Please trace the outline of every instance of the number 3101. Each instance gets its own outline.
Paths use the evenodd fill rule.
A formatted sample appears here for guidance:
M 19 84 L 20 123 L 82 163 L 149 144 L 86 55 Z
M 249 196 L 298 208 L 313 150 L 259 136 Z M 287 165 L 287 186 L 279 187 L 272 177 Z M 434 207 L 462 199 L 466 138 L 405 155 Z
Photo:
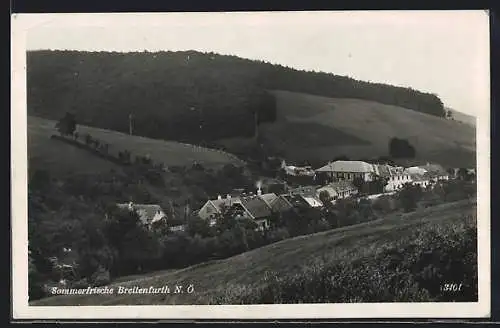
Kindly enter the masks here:
M 441 291 L 446 292 L 454 292 L 461 291 L 463 286 L 462 283 L 458 284 L 454 283 L 446 283 L 441 286 Z

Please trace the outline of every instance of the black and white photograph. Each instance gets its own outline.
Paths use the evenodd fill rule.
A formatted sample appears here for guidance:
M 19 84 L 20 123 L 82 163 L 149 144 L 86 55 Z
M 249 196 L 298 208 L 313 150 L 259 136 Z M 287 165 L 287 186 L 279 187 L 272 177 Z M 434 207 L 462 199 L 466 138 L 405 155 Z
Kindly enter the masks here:
M 486 317 L 490 310 L 490 134 L 489 19 L 487 10 L 451 11 L 370 11 L 149 13 L 85 14 L 20 14 L 12 16 L 12 165 L 12 263 L 14 315 L 23 318 L 291 319 L 296 318 Z

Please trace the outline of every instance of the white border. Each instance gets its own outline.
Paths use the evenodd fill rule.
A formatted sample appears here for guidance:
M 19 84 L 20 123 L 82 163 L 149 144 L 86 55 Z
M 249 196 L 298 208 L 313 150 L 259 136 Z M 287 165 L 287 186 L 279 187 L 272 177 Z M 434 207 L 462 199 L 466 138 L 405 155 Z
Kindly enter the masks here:
M 40 17 L 45 17 L 47 23 L 54 16 L 65 15 L 69 22 L 74 19 L 81 25 L 83 21 L 92 22 L 92 26 L 109 23 L 112 18 L 122 23 L 133 21 L 135 14 L 29 14 L 13 15 L 11 23 L 12 30 L 11 53 L 12 57 L 11 157 L 12 191 L 12 278 L 13 319 L 20 319 L 261 319 L 319 319 L 342 318 L 471 318 L 488 317 L 490 314 L 490 136 L 489 81 L 484 81 L 484 98 L 488 102 L 480 105 L 482 111 L 478 114 L 477 127 L 478 228 L 479 303 L 376 303 L 354 304 L 308 304 L 286 305 L 248 305 L 136 306 L 28 306 L 27 215 L 27 129 L 26 98 L 26 36 L 28 29 L 40 24 Z M 484 52 L 482 55 L 486 60 L 482 68 L 489 77 L 489 46 L 481 48 Z M 489 45 L 489 30 L 482 41 Z M 158 18 L 165 14 L 140 14 Z M 238 13 L 238 15 L 261 15 L 264 13 Z M 203 17 L 217 16 L 206 12 Z

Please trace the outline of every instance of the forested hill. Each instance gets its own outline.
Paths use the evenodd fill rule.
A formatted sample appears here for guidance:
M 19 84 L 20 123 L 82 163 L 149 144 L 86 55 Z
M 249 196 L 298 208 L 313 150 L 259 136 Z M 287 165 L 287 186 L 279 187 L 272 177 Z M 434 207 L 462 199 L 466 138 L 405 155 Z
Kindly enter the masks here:
M 49 51 L 35 51 L 27 53 L 28 113 L 34 115 L 57 120 L 68 111 L 76 113 L 77 119 L 83 124 L 125 132 L 129 130 L 129 114 L 133 114 L 135 134 L 156 138 L 194 142 L 239 136 L 250 136 L 254 134 L 254 113 L 258 112 L 258 121 L 274 121 L 276 109 L 275 98 L 266 90 L 278 89 L 338 98 L 358 98 L 394 105 L 438 116 L 445 116 L 442 102 L 437 96 L 416 91 L 411 89 L 358 81 L 350 78 L 324 73 L 301 71 L 278 65 L 236 57 L 191 51 L 177 52 L 143 52 L 127 53 L 105 52 Z

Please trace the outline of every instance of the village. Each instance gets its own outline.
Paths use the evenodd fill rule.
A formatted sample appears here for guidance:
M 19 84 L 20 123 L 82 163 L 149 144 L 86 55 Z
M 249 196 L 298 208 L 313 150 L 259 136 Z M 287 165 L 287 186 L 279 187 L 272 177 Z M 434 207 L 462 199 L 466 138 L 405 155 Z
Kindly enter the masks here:
M 215 226 L 219 217 L 227 214 L 235 220 L 248 219 L 255 223 L 257 231 L 266 231 L 272 227 L 272 218 L 288 211 L 305 210 L 311 209 L 320 210 L 343 199 L 366 200 L 372 201 L 382 196 L 393 195 L 407 186 L 418 186 L 423 190 L 432 190 L 438 183 L 452 179 L 457 179 L 464 175 L 474 178 L 476 174 L 475 169 L 444 169 L 441 165 L 428 163 L 426 165 L 405 167 L 386 164 L 376 164 L 355 160 L 339 160 L 331 162 L 315 170 L 308 166 L 298 166 L 288 165 L 283 159 L 280 172 L 284 173 L 284 179 L 269 178 L 264 177 L 256 182 L 254 190 L 246 190 L 242 188 L 236 188 L 226 195 L 219 195 L 214 199 L 208 199 L 202 207 L 189 214 L 186 208 L 186 217 L 190 214 L 208 222 L 209 226 Z M 169 231 L 185 231 L 187 227 L 186 222 L 179 224 L 171 224 L 166 211 L 156 204 L 136 204 L 132 202 L 117 204 L 119 208 L 135 211 L 143 224 L 147 227 L 167 225 Z M 302 182 L 310 182 L 304 185 L 297 184 L 297 179 Z
M 262 321 L 262 307 L 250 307 L 257 311 L 198 311 L 200 307 L 227 305 L 269 305 L 267 320 L 300 319 L 302 308 L 316 318 L 328 319 L 330 314 L 348 315 L 325 306 L 372 304 L 378 316 L 388 318 L 379 304 L 427 305 L 461 303 L 468 314 L 475 303 L 485 310 L 483 247 L 487 247 L 489 189 L 488 86 L 488 49 L 482 49 L 477 42 L 488 36 L 487 15 L 478 10 L 477 20 L 460 11 L 461 24 L 449 13 L 390 14 L 381 19 L 345 12 L 253 12 L 175 15 L 140 15 L 120 20 L 43 18 L 41 22 L 18 16 L 13 22 L 22 38 L 12 70 L 15 92 L 26 102 L 12 107 L 12 186 L 12 216 L 13 264 L 12 283 L 17 291 L 14 312 L 32 315 L 53 306 L 122 306 L 126 315 L 138 318 L 138 311 L 127 311 L 126 306 L 168 306 L 167 311 L 152 312 L 175 319 L 215 319 L 213 312 L 235 320 L 240 313 Z M 62 310 L 47 317 L 70 316 Z M 370 315 L 364 310 L 356 312 L 366 319 Z M 434 307 L 439 318 L 443 309 Z

